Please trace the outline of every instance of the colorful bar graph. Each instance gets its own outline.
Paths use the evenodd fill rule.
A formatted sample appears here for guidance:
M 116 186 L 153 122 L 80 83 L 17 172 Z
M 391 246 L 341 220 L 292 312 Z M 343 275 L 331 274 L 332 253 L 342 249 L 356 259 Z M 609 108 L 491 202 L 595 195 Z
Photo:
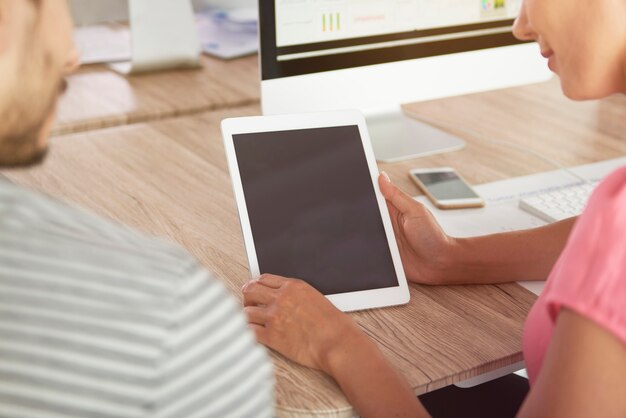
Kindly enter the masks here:
M 322 13 L 322 32 L 328 32 L 340 31 L 342 26 L 341 21 L 341 13 L 337 12 L 338 13 Z

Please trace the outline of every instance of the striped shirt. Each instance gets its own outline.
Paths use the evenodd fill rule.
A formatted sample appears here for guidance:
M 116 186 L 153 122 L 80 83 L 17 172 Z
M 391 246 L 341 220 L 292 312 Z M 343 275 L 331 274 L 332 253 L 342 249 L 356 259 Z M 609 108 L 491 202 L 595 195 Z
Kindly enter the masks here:
M 173 245 L 150 238 L 0 179 L 0 417 L 116 417 L 273 417 L 273 372 L 266 351 L 256 344 L 241 311 L 222 285 L 185 252 Z

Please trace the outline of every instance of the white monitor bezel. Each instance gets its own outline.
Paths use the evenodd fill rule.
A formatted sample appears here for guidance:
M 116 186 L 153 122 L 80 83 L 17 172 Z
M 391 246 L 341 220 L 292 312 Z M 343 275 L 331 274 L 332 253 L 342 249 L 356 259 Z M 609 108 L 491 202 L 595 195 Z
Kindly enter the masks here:
M 269 115 L 291 112 L 304 112 L 346 109 L 358 109 L 367 116 L 386 112 L 403 104 L 479 92 L 540 82 L 548 80 L 553 76 L 535 43 L 522 44 L 381 64 L 266 80 L 261 81 L 261 97 L 263 114 Z

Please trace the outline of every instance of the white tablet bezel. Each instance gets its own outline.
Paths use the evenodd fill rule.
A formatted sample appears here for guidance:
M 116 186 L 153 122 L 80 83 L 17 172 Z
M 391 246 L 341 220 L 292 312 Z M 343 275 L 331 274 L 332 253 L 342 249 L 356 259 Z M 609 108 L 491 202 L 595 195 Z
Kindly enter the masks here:
M 240 220 L 247 255 L 252 279 L 260 275 L 258 261 L 235 150 L 233 136 L 242 134 L 349 126 L 358 126 L 371 178 L 383 223 L 399 286 L 329 295 L 326 296 L 333 304 L 343 311 L 352 311 L 405 304 L 409 302 L 410 295 L 391 221 L 386 202 L 379 189 L 378 182 L 379 173 L 369 136 L 364 116 L 359 111 L 341 111 L 339 112 L 323 112 L 303 114 L 237 118 L 227 119 L 222 122 L 222 130 L 227 158 Z

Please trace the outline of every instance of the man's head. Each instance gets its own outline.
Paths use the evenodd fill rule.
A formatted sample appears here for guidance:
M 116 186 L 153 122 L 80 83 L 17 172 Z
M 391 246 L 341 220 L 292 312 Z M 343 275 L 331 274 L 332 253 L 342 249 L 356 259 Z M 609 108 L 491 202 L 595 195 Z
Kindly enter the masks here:
M 72 39 L 72 24 L 66 0 L 0 0 L 0 166 L 22 166 L 35 163 L 42 159 L 46 152 L 49 132 L 54 119 L 57 100 L 65 85 L 64 77 L 77 67 L 78 55 Z

